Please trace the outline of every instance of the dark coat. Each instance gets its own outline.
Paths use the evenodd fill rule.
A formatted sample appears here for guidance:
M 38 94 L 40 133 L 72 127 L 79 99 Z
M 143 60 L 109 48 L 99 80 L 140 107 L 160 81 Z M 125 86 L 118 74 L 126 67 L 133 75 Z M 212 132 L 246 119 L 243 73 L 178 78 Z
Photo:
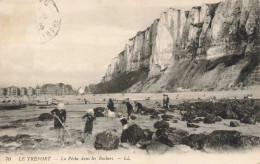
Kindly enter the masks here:
M 55 115 L 54 114 L 58 117 L 54 117 L 54 129 L 64 128 L 61 123 L 62 122 L 64 124 L 66 120 L 66 111 L 64 109 L 60 110 L 59 111 L 56 107 L 55 109 L 51 111 L 51 114 Z
M 107 107 L 109 110 L 113 112 L 114 110 L 114 104 L 112 100 L 111 101 L 109 100 Z
M 169 97 L 167 97 L 166 100 L 165 104 L 166 102 L 168 105 L 169 101 Z
M 133 109 L 133 106 L 129 103 L 131 102 L 126 102 L 127 110 L 128 115 L 130 115 L 132 113 Z
M 121 143 L 126 143 L 127 141 L 128 136 L 127 131 L 127 129 L 124 129 L 122 132 L 120 140 L 121 140 Z M 127 124 L 127 120 L 124 118 L 120 120 L 120 121 L 122 125 L 123 126 Z

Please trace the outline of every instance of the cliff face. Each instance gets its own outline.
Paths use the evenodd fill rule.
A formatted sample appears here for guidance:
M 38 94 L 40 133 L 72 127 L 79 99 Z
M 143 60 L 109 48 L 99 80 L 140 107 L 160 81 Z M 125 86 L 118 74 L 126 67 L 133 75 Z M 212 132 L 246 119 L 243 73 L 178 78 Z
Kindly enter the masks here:
M 159 19 L 155 20 L 151 26 L 144 31 L 140 32 L 126 44 L 124 51 L 119 54 L 117 58 L 113 59 L 104 78 L 104 82 L 109 80 L 124 73 L 141 70 L 146 70 L 148 75 L 146 82 L 138 83 L 127 90 L 137 92 L 156 91 L 169 91 L 178 87 L 196 88 L 209 87 L 228 87 L 244 83 L 248 85 L 252 82 L 252 76 L 258 77 L 259 69 L 259 0 L 224 0 L 216 4 L 204 4 L 201 6 L 194 7 L 189 11 L 180 10 L 171 8 L 161 14 Z M 259 83 L 259 79 L 255 78 L 253 83 Z

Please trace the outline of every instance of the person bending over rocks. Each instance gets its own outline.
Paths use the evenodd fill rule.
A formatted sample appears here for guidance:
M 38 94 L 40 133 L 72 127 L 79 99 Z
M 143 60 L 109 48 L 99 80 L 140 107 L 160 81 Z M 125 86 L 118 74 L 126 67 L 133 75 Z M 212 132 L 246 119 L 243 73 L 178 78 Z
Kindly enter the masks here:
M 66 110 L 64 109 L 64 105 L 63 103 L 59 103 L 57 107 L 56 109 L 55 107 L 55 109 L 51 111 L 51 113 L 54 117 L 54 129 L 56 130 L 57 134 L 57 141 L 60 142 L 64 142 L 64 129 L 66 118 Z
M 138 115 L 139 115 L 140 111 L 144 110 L 143 109 L 143 108 L 142 104 L 136 101 L 134 102 L 135 104 L 135 110 Z

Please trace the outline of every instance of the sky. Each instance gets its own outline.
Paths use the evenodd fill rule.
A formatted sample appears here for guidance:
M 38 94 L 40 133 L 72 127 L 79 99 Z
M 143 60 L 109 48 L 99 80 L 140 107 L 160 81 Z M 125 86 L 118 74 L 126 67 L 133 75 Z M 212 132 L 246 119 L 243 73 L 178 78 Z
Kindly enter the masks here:
M 39 22 L 39 16 L 38 1 L 34 0 L 0 0 L 0 87 L 14 86 L 25 87 L 40 85 L 47 83 L 63 83 L 72 85 L 73 88 L 83 87 L 90 84 L 100 82 L 106 71 L 107 66 L 110 64 L 111 59 L 117 56 L 123 49 L 129 38 L 134 37 L 138 31 L 144 30 L 151 25 L 154 20 L 159 18 L 160 14 L 168 8 L 189 9 L 194 6 L 199 6 L 205 3 L 215 3 L 221 0 L 120 0 L 53 0 L 59 11 L 57 15 L 61 21 L 60 29 L 57 35 L 45 43 L 40 43 L 40 34 L 37 29 L 37 22 Z M 48 20 L 52 20 L 48 14 Z

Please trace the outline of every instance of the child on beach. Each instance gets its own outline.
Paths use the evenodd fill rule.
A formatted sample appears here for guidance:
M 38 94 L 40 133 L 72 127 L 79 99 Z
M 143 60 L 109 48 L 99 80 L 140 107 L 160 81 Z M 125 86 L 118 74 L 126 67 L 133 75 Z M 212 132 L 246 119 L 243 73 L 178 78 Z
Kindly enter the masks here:
M 83 142 L 85 142 L 87 135 L 92 134 L 93 126 L 93 122 L 96 118 L 94 116 L 93 112 L 89 111 L 87 111 L 87 115 L 86 113 L 82 118 L 84 118 L 82 119 L 87 118 L 85 125 L 83 136 Z
M 56 109 L 55 107 L 55 109 L 51 111 L 51 113 L 54 117 L 54 129 L 56 129 L 57 135 L 57 141 L 60 142 L 64 142 L 64 129 L 66 118 L 66 110 L 64 109 L 64 105 L 63 103 L 59 103 L 57 107 Z

